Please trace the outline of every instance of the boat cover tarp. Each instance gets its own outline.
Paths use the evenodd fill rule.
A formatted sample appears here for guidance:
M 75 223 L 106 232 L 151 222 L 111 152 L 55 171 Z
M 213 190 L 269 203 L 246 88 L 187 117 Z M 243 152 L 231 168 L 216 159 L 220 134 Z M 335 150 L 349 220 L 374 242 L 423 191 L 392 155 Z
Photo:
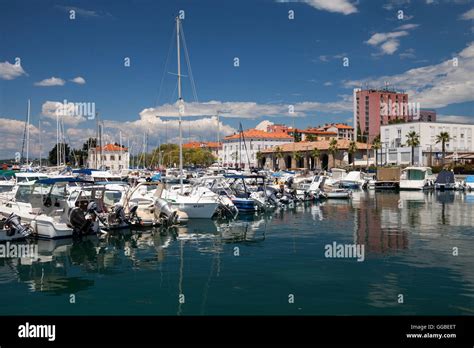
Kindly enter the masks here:
M 455 180 L 454 173 L 450 171 L 442 170 L 438 175 L 436 179 L 435 183 L 440 184 L 454 184 L 455 182 Z
M 98 171 L 95 169 L 83 168 L 85 169 L 81 169 L 73 170 L 73 173 L 76 174 L 91 175 L 93 171 Z
M 72 178 L 50 178 L 37 180 L 35 183 L 36 184 L 53 185 L 57 183 L 61 183 L 65 182 L 69 183 L 74 182 L 79 182 L 83 183 L 88 182 L 83 180 L 71 177 Z
M 466 177 L 465 182 L 468 183 L 474 183 L 474 175 L 470 175 Z

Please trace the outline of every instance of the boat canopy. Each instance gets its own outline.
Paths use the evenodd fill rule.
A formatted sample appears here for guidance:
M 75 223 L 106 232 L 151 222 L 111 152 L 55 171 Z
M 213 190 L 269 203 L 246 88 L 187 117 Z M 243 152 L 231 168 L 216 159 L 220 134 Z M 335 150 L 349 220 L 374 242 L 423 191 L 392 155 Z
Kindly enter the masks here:
M 72 171 L 75 175 L 76 174 L 91 175 L 93 171 L 99 171 L 96 169 L 85 168 L 81 169 L 77 169 Z
M 86 183 L 89 181 L 84 181 L 84 180 L 71 177 L 69 178 L 53 178 L 41 179 L 36 181 L 35 184 L 52 185 L 56 184 L 57 183 L 62 183 L 64 182 L 69 183 L 73 183 L 77 182 L 82 183 Z
M 453 172 L 445 170 L 442 170 L 438 175 L 436 179 L 435 183 L 440 184 L 454 184 L 455 182 L 455 177 Z

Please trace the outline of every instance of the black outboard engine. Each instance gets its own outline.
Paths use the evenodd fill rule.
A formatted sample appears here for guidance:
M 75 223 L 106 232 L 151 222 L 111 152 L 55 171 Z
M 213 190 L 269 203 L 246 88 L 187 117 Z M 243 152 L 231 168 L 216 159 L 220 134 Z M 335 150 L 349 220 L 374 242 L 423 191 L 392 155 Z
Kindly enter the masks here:
M 31 229 L 21 224 L 21 218 L 13 213 L 12 212 L 4 222 L 4 228 L 6 231 L 6 235 L 10 237 L 16 235 L 14 234 L 19 234 L 23 237 L 27 237 L 32 233 Z
M 77 234 L 81 235 L 83 234 L 87 234 L 91 231 L 92 221 L 89 219 L 87 219 L 83 211 L 78 207 L 77 207 L 73 209 L 72 209 L 69 216 L 69 222 L 70 224 L 73 228 L 73 234 Z
M 125 212 L 123 206 L 119 204 L 116 204 L 113 209 L 115 219 L 121 224 L 126 223 L 128 223 L 128 220 L 125 214 Z

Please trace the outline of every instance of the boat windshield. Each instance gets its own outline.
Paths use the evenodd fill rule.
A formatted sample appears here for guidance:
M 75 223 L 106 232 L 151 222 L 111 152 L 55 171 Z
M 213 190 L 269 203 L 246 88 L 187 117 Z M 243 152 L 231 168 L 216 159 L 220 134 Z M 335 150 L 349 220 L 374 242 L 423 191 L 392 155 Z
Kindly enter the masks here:
M 425 178 L 425 171 L 413 169 L 409 169 L 411 170 L 407 170 L 407 179 L 410 180 L 424 180 Z
M 109 206 L 113 206 L 115 203 L 119 203 L 121 199 L 122 195 L 122 192 L 120 191 L 105 191 L 103 200 L 105 205 Z

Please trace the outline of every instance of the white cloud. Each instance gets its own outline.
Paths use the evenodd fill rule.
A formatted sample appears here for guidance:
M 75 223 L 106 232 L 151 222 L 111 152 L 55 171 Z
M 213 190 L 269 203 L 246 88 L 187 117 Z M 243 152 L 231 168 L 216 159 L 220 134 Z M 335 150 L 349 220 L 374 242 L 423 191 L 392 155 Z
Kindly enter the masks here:
M 76 17 L 92 18 L 107 17 L 113 17 L 110 13 L 106 12 L 91 10 L 89 10 L 72 6 L 70 6 L 56 5 L 55 7 L 59 9 L 68 13 L 72 10 L 75 11 Z
M 63 120 L 64 124 L 77 126 L 79 124 L 87 120 L 86 118 L 80 115 L 75 114 L 75 106 L 72 102 L 68 102 L 65 104 L 61 102 L 51 101 L 45 101 L 42 106 L 42 115 L 55 121 L 58 116 Z
M 437 115 L 437 121 L 441 122 L 460 123 L 473 124 L 474 122 L 474 116 L 469 116 L 449 115 L 443 115 L 439 114 L 441 115 Z
M 399 38 L 407 36 L 410 34 L 408 30 L 414 29 L 418 27 L 418 24 L 404 24 L 395 29 L 396 31 L 385 33 L 385 32 L 373 34 L 365 43 L 375 47 L 379 47 L 380 51 L 377 55 L 384 55 L 386 54 L 391 55 L 397 51 L 400 45 Z
M 420 25 L 419 24 L 409 23 L 410 24 L 405 24 L 400 26 L 395 29 L 396 30 L 408 30 L 416 28 Z
M 86 83 L 85 79 L 83 77 L 77 76 L 79 77 L 76 77 L 70 80 L 70 81 L 81 85 Z
M 49 87 L 52 86 L 62 86 L 66 83 L 65 82 L 63 79 L 59 78 L 53 76 L 53 77 L 46 79 L 43 80 L 34 84 L 37 86 Z
M 376 33 L 372 35 L 370 39 L 365 42 L 368 44 L 374 46 L 376 46 L 390 39 L 393 39 L 409 35 L 410 34 L 406 31 L 396 31 L 398 32 L 380 33 Z
M 330 81 L 328 81 L 324 83 L 324 86 L 331 86 L 334 84 Z
M 350 102 L 344 95 L 341 100 L 334 102 L 303 102 L 291 104 L 261 104 L 254 102 L 225 102 L 217 101 L 185 103 L 184 113 L 183 117 L 211 116 L 216 115 L 219 110 L 222 118 L 229 117 L 255 119 L 260 117 L 305 116 L 313 114 L 316 112 L 335 113 L 345 112 L 352 109 Z M 176 102 L 175 104 L 165 104 L 155 108 L 146 108 L 140 112 L 141 119 L 149 119 L 157 117 L 179 117 L 178 107 Z M 289 115 L 290 105 L 294 107 L 294 114 Z
M 268 120 L 262 120 L 255 128 L 255 129 L 265 131 L 267 131 L 267 127 L 273 125 L 274 125 L 274 123 Z
M 420 102 L 422 108 L 440 108 L 451 104 L 474 101 L 474 42 L 471 42 L 467 47 L 457 54 L 458 62 L 456 67 L 452 58 L 438 64 L 411 69 L 396 75 L 373 78 L 369 78 L 357 81 L 345 81 L 346 87 L 359 87 L 369 83 L 374 86 L 383 86 L 386 81 L 397 88 L 406 90 L 409 95 L 409 102 Z
M 385 5 L 384 3 L 383 8 L 387 10 L 392 10 L 395 8 L 405 7 L 410 4 L 411 1 L 409 0 L 389 0 Z
M 323 62 L 328 62 L 333 59 L 341 59 L 347 56 L 347 54 L 345 53 L 338 53 L 340 54 L 330 55 L 321 55 L 319 56 L 319 60 Z
M 410 48 L 408 49 L 407 49 L 403 52 L 399 54 L 399 57 L 402 59 L 412 59 L 416 58 L 415 51 L 414 49 Z
M 335 13 L 340 13 L 346 15 L 352 14 L 357 12 L 357 8 L 355 7 L 354 3 L 348 0 L 277 0 L 277 2 L 284 2 L 282 3 L 291 2 L 302 2 L 307 4 L 317 9 Z
M 470 20 L 474 19 L 474 8 L 462 14 L 460 18 L 463 20 Z
M 399 45 L 399 41 L 394 39 L 390 39 L 382 44 L 380 47 L 383 53 L 390 55 L 391 55 L 398 49 Z
M 0 62 L 0 79 L 8 80 L 12 80 L 23 75 L 26 75 L 26 73 L 23 69 L 21 65 L 22 64 L 12 64 L 7 61 L 3 62 Z
M 15 158 L 15 154 L 21 150 L 25 125 L 26 122 L 8 118 L 0 118 L 0 137 L 2 140 L 2 145 L 0 148 L 0 158 L 5 159 L 10 159 Z M 33 125 L 31 123 L 29 127 L 30 133 L 30 154 L 34 155 L 36 148 L 35 143 L 37 142 L 35 138 L 38 136 L 39 132 L 37 128 Z

